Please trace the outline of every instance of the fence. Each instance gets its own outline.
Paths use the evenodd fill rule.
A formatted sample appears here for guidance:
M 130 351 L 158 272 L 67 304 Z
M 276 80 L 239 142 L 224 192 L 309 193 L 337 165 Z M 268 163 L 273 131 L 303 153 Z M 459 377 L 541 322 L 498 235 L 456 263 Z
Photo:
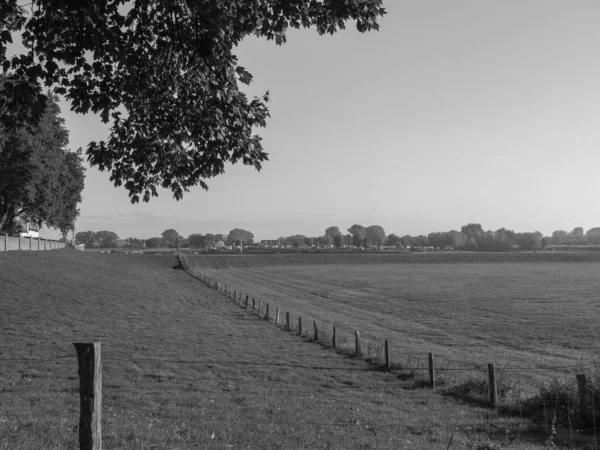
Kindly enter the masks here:
M 542 370 L 554 371 L 565 370 L 563 371 L 583 370 L 596 367 L 595 362 L 570 366 L 515 368 L 498 368 L 495 363 L 489 362 L 486 369 L 469 367 L 436 367 L 434 354 L 430 352 L 426 355 L 427 363 L 420 366 L 409 366 L 402 364 L 394 364 L 391 355 L 392 343 L 388 340 L 384 340 L 382 345 L 378 345 L 383 354 L 374 358 L 365 350 L 365 346 L 359 330 L 355 330 L 352 337 L 346 336 L 334 325 L 324 323 L 316 318 L 312 318 L 312 334 L 309 330 L 311 318 L 299 316 L 294 321 L 289 311 L 285 315 L 284 331 L 295 332 L 299 335 L 310 339 L 325 346 L 340 350 L 340 341 L 353 342 L 349 349 L 346 344 L 346 353 L 350 352 L 351 356 L 364 359 L 388 371 L 393 369 L 412 372 L 422 371 L 428 377 L 426 385 L 432 388 L 436 387 L 436 375 L 445 371 L 462 372 L 485 372 L 487 380 L 488 400 L 489 406 L 494 407 L 499 405 L 498 378 L 498 372 L 538 372 Z M 179 257 L 182 265 L 189 274 L 202 281 L 208 286 L 221 292 L 234 301 L 242 308 L 250 309 L 248 300 L 251 295 L 245 295 L 245 302 L 242 296 L 242 292 L 202 272 L 197 267 L 190 267 L 184 256 L 180 254 Z M 586 386 L 588 385 L 585 374 L 577 374 L 577 382 L 581 409 L 586 401 Z M 256 309 L 256 299 L 252 297 L 252 304 L 251 311 L 267 321 L 271 320 L 269 313 L 274 307 L 266 302 L 266 314 L 263 314 L 263 300 L 260 300 L 260 307 Z M 280 326 L 281 310 L 277 306 L 275 315 L 272 319 L 275 325 Z M 384 361 L 381 365 L 380 359 Z
M 29 251 L 48 250 L 61 249 L 66 247 L 66 243 L 56 240 L 38 238 L 11 236 L 5 234 L 0 236 L 0 251 Z

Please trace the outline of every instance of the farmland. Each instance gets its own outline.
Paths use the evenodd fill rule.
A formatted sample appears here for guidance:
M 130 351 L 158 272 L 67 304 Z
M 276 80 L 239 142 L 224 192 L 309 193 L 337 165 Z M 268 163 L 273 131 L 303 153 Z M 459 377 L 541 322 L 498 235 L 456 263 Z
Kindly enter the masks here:
M 106 254 L 62 250 L 51 252 L 8 252 L 0 255 L 0 304 L 2 308 L 0 335 L 0 449 L 77 449 L 78 395 L 78 373 L 73 342 L 102 341 L 103 379 L 103 432 L 105 449 L 153 448 L 157 449 L 344 448 L 410 449 L 489 448 L 525 449 L 542 447 L 548 435 L 541 419 L 524 413 L 524 418 L 444 396 L 440 390 L 417 389 L 412 380 L 404 381 L 397 372 L 385 373 L 361 360 L 316 344 L 255 315 L 182 271 L 175 256 Z M 379 288 L 383 280 L 402 269 L 414 285 L 416 265 L 393 263 L 394 271 L 385 264 L 366 261 L 379 281 L 367 282 L 364 260 L 344 265 L 296 258 L 277 262 L 276 254 L 264 260 L 196 259 L 203 269 L 253 292 L 259 292 L 295 312 L 316 311 L 350 329 L 357 327 L 375 336 L 387 330 L 398 356 L 402 347 L 417 354 L 435 344 L 433 351 L 440 356 L 445 345 L 459 353 L 466 338 L 459 332 L 454 342 L 437 331 L 425 332 L 426 321 L 406 330 L 394 330 L 394 323 L 409 326 L 410 319 L 394 316 L 399 310 L 384 297 L 409 288 L 388 280 L 384 291 Z M 466 276 L 477 267 L 423 266 L 422 282 L 432 275 L 440 285 L 440 270 L 457 271 Z M 380 309 L 380 318 L 387 315 L 391 324 L 372 322 L 367 308 L 360 306 L 366 299 Z M 426 302 L 410 314 L 426 314 L 434 303 L 414 297 L 412 303 Z M 589 434 L 562 440 L 569 446 L 589 440 Z M 437 316 L 455 321 L 451 307 Z M 340 296 L 340 278 L 349 277 Z M 568 356 L 545 356 L 566 362 Z M 335 298 L 337 305 L 326 306 Z M 408 341 L 394 340 L 403 335 Z
M 589 367 L 600 352 L 598 314 L 600 310 L 600 259 L 597 254 L 546 254 L 536 253 L 499 254 L 450 253 L 411 255 L 287 255 L 228 257 L 188 256 L 188 261 L 217 279 L 263 301 L 270 302 L 293 315 L 317 320 L 351 334 L 355 330 L 376 342 L 391 340 L 393 357 L 398 361 L 409 361 L 414 365 L 426 360 L 427 352 L 434 352 L 439 368 L 482 368 L 492 361 L 516 378 L 525 395 L 535 389 L 539 381 L 574 373 Z

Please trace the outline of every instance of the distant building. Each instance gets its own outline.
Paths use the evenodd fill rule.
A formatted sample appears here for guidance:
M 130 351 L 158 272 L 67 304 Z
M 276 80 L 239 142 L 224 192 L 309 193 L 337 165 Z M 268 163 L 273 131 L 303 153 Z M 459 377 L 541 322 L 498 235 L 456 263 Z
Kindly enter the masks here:
M 226 246 L 223 241 L 217 241 L 219 242 L 215 243 L 215 248 L 220 249 L 222 249 L 226 247 Z
M 25 218 L 19 217 L 16 219 L 16 223 L 20 226 L 23 231 L 19 232 L 20 237 L 40 238 L 39 231 L 39 227 L 35 224 L 28 221 Z
M 279 240 L 261 240 L 260 242 L 261 246 L 271 248 L 276 248 L 280 246 Z

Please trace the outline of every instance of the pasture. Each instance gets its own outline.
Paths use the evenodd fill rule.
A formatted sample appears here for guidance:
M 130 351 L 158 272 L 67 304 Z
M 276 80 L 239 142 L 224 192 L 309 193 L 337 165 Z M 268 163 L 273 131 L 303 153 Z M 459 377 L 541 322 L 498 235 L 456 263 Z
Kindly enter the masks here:
M 386 374 L 364 361 L 318 345 L 255 315 L 182 271 L 175 256 L 107 254 L 63 250 L 50 252 L 8 252 L 0 255 L 0 449 L 77 449 L 79 400 L 77 366 L 73 342 L 102 341 L 103 381 L 103 433 L 105 449 L 209 449 L 304 448 L 355 449 L 542 448 L 550 433 L 543 421 L 471 404 L 443 395 L 440 390 L 418 389 L 395 372 Z M 377 293 L 381 281 L 370 282 L 358 265 L 344 268 L 352 278 L 340 286 L 339 264 L 311 266 L 311 261 L 297 259 L 271 267 L 272 259 L 255 265 L 214 258 L 210 270 L 203 259 L 196 262 L 221 277 L 229 277 L 233 284 L 247 283 L 248 292 L 279 293 L 277 301 L 315 312 L 316 305 L 349 328 L 368 325 L 367 311 L 355 298 L 370 298 L 387 316 L 399 309 L 392 304 L 384 312 L 385 296 Z M 443 335 L 425 332 L 425 322 L 410 330 L 394 330 L 413 342 L 429 349 L 429 339 L 443 349 Z M 589 434 L 562 440 L 568 448 L 590 440 Z M 394 271 L 382 265 L 372 267 L 380 279 L 390 276 Z M 373 324 L 373 335 L 385 329 L 394 332 L 393 325 Z M 398 290 L 390 280 L 386 296 Z M 334 298 L 338 306 L 326 306 Z M 451 318 L 451 307 L 443 313 Z M 401 342 L 393 341 L 397 351 Z
M 406 365 L 426 364 L 427 352 L 434 352 L 437 367 L 444 369 L 481 369 L 493 362 L 521 389 L 524 397 L 536 391 L 538 383 L 555 377 L 572 376 L 590 368 L 600 353 L 600 343 L 597 339 L 600 329 L 600 259 L 597 254 L 536 253 L 498 254 L 448 253 L 444 254 L 348 255 L 287 255 L 230 257 L 186 256 L 189 262 L 215 278 L 251 296 L 273 304 L 307 320 L 316 320 L 351 335 L 357 329 L 381 350 L 384 338 L 391 341 L 393 359 Z M 460 378 L 461 370 L 446 371 L 446 377 Z
M 51 252 L 7 252 L 0 255 L 0 449 L 77 449 L 79 401 L 77 365 L 73 342 L 102 341 L 103 381 L 103 410 L 102 425 L 105 449 L 156 449 L 357 448 L 398 449 L 475 448 L 480 445 L 502 444 L 506 448 L 539 448 L 546 434 L 527 420 L 503 415 L 487 408 L 462 405 L 431 390 L 406 390 L 396 374 L 375 371 L 365 361 L 344 356 L 291 334 L 242 309 L 218 292 L 210 289 L 180 269 L 176 256 L 105 254 L 62 250 Z

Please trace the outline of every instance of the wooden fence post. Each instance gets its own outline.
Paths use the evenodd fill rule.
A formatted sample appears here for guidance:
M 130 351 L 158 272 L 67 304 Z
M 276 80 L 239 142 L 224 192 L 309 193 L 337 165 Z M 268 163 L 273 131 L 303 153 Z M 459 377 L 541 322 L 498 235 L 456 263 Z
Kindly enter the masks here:
M 40 248 L 40 239 L 38 235 L 37 242 L 37 249 L 39 252 Z
M 301 337 L 302 333 L 302 319 L 299 315 L 298 320 L 298 333 Z
M 280 308 L 278 307 L 276 311 L 276 317 L 275 324 L 278 325 L 279 325 L 280 321 Z
M 80 450 L 101 450 L 102 446 L 101 440 L 102 392 L 101 349 L 101 344 L 98 342 L 94 343 L 74 343 L 78 357 L 80 402 L 79 436 Z
M 245 308 L 248 309 L 248 304 L 249 306 L 248 300 L 248 296 L 246 296 L 245 303 Z
M 316 320 L 313 320 L 314 334 L 314 340 L 317 341 L 319 340 L 318 333 L 318 329 Z
M 266 306 L 266 310 L 265 319 L 267 319 L 268 321 L 269 317 L 269 303 L 267 303 Z
M 21 250 L 21 238 L 19 234 L 18 241 L 18 250 Z
M 7 249 L 8 243 L 8 236 L 6 232 L 4 235 L 4 251 L 5 251 L 9 250 Z
M 290 316 L 289 312 L 286 312 L 286 329 L 287 331 L 291 331 L 290 322 Z
M 488 365 L 489 376 L 490 394 L 490 405 L 494 408 L 497 404 L 497 387 L 495 375 L 495 365 L 492 363 L 489 364 Z
M 29 240 L 29 249 L 31 252 L 32 248 L 32 239 L 30 235 Z
M 435 388 L 435 375 L 434 360 L 433 353 L 429 352 L 431 353 L 428 353 L 429 367 L 429 372 L 430 384 L 431 388 Z
M 385 353 L 385 367 L 387 371 L 391 370 L 391 366 L 390 353 L 389 341 L 387 340 L 385 340 L 385 349 L 384 347 Z
M 332 340 L 332 344 L 333 348 L 336 348 L 336 328 L 337 327 L 333 326 Z
M 259 305 L 259 310 L 258 314 L 261 318 L 262 316 L 262 314 L 263 302 L 264 301 L 260 300 Z
M 252 312 L 256 311 L 255 310 L 255 300 L 253 297 L 252 302 Z
M 361 357 L 362 355 L 362 351 L 360 337 L 359 331 L 355 331 L 355 354 L 357 357 Z
M 576 376 L 578 387 L 578 391 L 580 403 L 580 420 L 585 420 L 585 402 L 587 391 L 587 380 L 585 374 L 578 374 Z

